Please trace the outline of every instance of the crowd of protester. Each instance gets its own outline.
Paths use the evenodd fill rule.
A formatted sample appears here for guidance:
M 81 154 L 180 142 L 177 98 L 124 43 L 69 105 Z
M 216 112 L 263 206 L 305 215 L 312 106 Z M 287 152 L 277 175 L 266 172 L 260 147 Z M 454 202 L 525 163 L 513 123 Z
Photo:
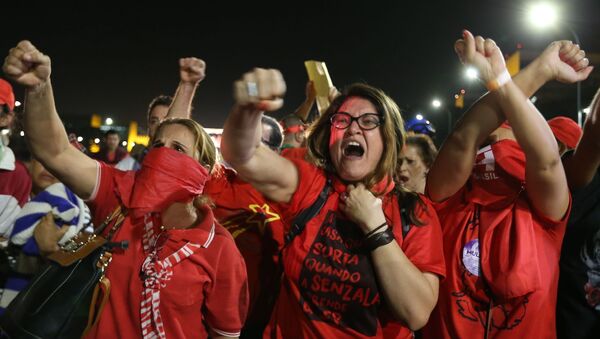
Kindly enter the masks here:
M 158 338 L 414 338 L 596 338 L 600 332 L 600 90 L 594 98 L 583 129 L 566 116 L 546 120 L 528 98 L 550 81 L 572 84 L 587 79 L 592 69 L 583 49 L 569 41 L 555 41 L 513 78 L 509 75 L 502 52 L 495 42 L 465 31 L 454 47 L 461 63 L 475 67 L 488 92 L 466 110 L 438 151 L 429 134 L 431 127 L 407 130 L 398 104 L 381 89 L 365 83 L 348 84 L 340 91 L 331 87 L 329 108 L 321 114 L 310 114 L 317 94 L 313 82 L 306 82 L 306 101 L 280 121 L 265 113 L 281 110 L 287 86 L 280 70 L 255 68 L 233 83 L 234 106 L 226 120 L 219 149 L 201 125 L 191 118 L 193 97 L 206 73 L 206 63 L 195 57 L 179 59 L 180 81 L 173 96 L 159 95 L 150 102 L 146 116 L 150 143 L 127 153 L 115 131 L 107 131 L 100 151 L 92 155 L 66 132 L 54 102 L 50 58 L 28 41 L 20 41 L 9 53 L 2 65 L 5 78 L 25 88 L 23 116 L 15 116 L 15 97 L 10 83 L 0 78 L 0 129 L 10 132 L 0 136 L 0 314 L 46 263 L 45 259 L 79 232 L 91 232 L 110 216 L 121 216 L 112 241 L 128 241 L 129 248 L 115 252 L 105 274 L 113 287 L 95 325 L 83 335 L 87 338 Z M 22 124 L 31 157 L 26 163 L 16 159 L 8 141 L 17 119 Z

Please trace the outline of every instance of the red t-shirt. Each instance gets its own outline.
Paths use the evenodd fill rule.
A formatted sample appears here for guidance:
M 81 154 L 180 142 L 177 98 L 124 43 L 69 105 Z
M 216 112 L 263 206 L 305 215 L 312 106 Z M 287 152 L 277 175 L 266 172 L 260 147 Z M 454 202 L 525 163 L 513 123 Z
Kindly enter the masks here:
M 0 167 L 0 235 L 8 239 L 14 223 L 22 207 L 29 201 L 32 185 L 32 181 L 28 171 L 20 161 L 14 161 L 14 170 L 8 170 Z
M 264 334 L 265 339 L 271 337 L 333 338 L 346 337 L 369 338 L 408 338 L 413 335 L 408 328 L 393 321 L 382 302 L 373 266 L 369 254 L 356 248 L 364 236 L 357 226 L 346 219 L 338 210 L 339 194 L 345 190 L 345 186 L 337 180 L 334 187 L 320 213 L 308 222 L 304 230 L 284 249 L 283 258 L 285 277 L 270 323 Z M 430 272 L 443 277 L 445 273 L 441 234 L 438 220 L 430 203 L 424 198 L 425 208 L 417 206 L 415 214 L 425 225 L 411 227 L 406 239 L 402 238 L 401 215 L 396 196 L 390 193 L 383 197 L 383 206 L 387 221 L 392 227 L 397 242 L 411 262 L 423 272 Z M 285 211 L 286 224 L 315 201 L 328 180 L 324 171 L 300 159 L 292 159 L 299 171 L 299 185 Z
M 560 249 L 569 212 L 561 221 L 551 220 L 535 210 L 522 190 L 524 182 L 512 176 L 506 169 L 524 178 L 524 157 L 518 161 L 499 163 L 496 154 L 488 147 L 479 151 L 473 177 L 469 183 L 446 201 L 435 205 L 442 225 L 447 273 L 447 278 L 440 285 L 438 303 L 423 331 L 423 338 L 484 338 L 488 326 L 490 338 L 527 338 L 533 336 L 540 338 L 556 338 L 555 318 Z M 513 141 L 496 151 L 519 152 L 518 147 Z M 488 325 L 488 313 L 491 308 L 491 312 Z
M 211 211 L 207 208 L 204 221 L 193 228 L 180 230 L 167 230 L 167 240 L 159 255 L 161 259 L 166 257 L 178 249 L 188 241 L 208 245 L 173 267 L 173 276 L 161 290 L 160 311 L 167 337 L 178 338 L 207 338 L 208 326 L 217 333 L 228 336 L 238 336 L 245 320 L 248 300 L 247 295 L 246 270 L 243 259 L 238 251 L 230 234 L 221 226 L 215 222 Z M 130 338 L 141 337 L 140 311 L 143 283 L 140 277 L 141 265 L 146 256 L 143 249 L 142 241 L 144 229 L 143 221 L 133 223 L 128 216 L 113 238 L 113 241 L 129 240 L 129 248 L 122 252 L 115 252 L 106 274 L 111 283 L 111 290 L 109 299 L 102 312 L 97 326 L 91 330 L 87 338 L 109 338 L 113 337 Z M 95 225 L 99 225 L 102 221 L 119 203 L 114 180 L 117 176 L 132 175 L 99 162 L 99 180 L 90 204 L 93 213 Z
M 238 177 L 235 171 L 221 167 L 206 184 L 204 193 L 210 197 L 215 206 L 213 211 L 216 219 L 231 233 L 246 263 L 250 296 L 250 307 L 246 326 L 259 325 L 254 323 L 268 320 L 271 309 L 267 309 L 266 299 L 267 295 L 279 282 L 274 275 L 278 258 L 278 252 L 283 243 L 284 227 L 276 204 L 269 202 L 252 186 Z

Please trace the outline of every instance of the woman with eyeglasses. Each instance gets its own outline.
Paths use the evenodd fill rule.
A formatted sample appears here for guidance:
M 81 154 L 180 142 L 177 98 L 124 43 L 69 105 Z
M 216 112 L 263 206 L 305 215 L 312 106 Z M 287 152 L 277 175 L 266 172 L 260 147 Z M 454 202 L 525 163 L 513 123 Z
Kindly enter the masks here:
M 236 169 L 241 177 L 253 184 L 267 198 L 280 203 L 287 229 L 286 244 L 282 252 L 283 278 L 272 316 L 263 337 L 340 338 L 345 337 L 362 338 L 385 337 L 408 338 L 426 323 L 437 300 L 439 279 L 445 274 L 439 222 L 428 200 L 395 185 L 392 179 L 398 165 L 398 155 L 404 144 L 403 122 L 397 104 L 379 89 L 363 84 L 353 84 L 334 100 L 329 108 L 310 128 L 305 158 L 285 159 L 261 144 L 260 119 L 264 111 L 276 110 L 282 106 L 285 83 L 278 70 L 255 69 L 236 82 L 234 88 L 237 103 L 225 124 L 222 145 L 223 158 Z

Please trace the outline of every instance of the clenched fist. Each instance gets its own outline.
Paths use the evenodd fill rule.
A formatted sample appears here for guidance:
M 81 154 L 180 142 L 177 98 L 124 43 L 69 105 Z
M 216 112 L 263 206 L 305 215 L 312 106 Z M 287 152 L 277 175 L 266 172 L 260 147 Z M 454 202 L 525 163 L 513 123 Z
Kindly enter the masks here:
M 31 42 L 25 40 L 18 43 L 18 45 L 10 50 L 8 55 L 5 59 L 3 66 L 3 70 L 6 76 L 17 83 L 29 88 L 37 86 L 48 81 L 51 73 L 51 61 L 49 57 L 38 50 Z
M 245 73 L 242 78 L 234 83 L 234 98 L 237 104 L 241 106 L 254 106 L 255 109 L 263 111 L 273 111 L 283 107 L 283 97 L 286 91 L 286 84 L 280 71 L 275 69 L 270 69 L 254 68 L 251 72 Z

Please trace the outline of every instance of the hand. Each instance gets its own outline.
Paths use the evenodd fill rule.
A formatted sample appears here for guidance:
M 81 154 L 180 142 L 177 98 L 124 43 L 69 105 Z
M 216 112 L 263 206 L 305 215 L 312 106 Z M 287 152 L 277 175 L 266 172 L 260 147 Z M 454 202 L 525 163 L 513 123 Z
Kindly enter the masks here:
M 457 40 L 455 44 L 455 50 L 461 62 L 466 65 L 470 65 L 477 68 L 481 80 L 485 83 L 497 79 L 500 75 L 506 71 L 505 61 L 501 51 L 494 41 L 490 39 L 484 39 L 480 36 L 474 37 L 468 30 L 463 30 L 463 39 Z
M 314 101 L 317 95 L 317 94 L 313 81 L 308 81 L 306 85 L 305 92 L 306 102 L 309 102 Z
M 30 88 L 46 83 L 49 79 L 51 72 L 51 61 L 49 57 L 37 50 L 37 48 L 28 41 L 25 40 L 18 43 L 16 47 L 10 49 L 9 54 L 4 60 L 3 70 L 7 77 L 19 84 L 24 86 Z
M 340 202 L 339 207 L 350 220 L 358 224 L 365 234 L 380 225 L 386 221 L 382 208 L 382 201 L 380 198 L 376 198 L 362 183 L 358 183 L 356 186 L 349 184 L 345 193 L 340 196 L 341 201 Z
M 64 225 L 60 228 L 56 227 L 52 213 L 50 212 L 43 217 L 35 228 L 34 231 L 34 238 L 37 244 L 41 254 L 46 255 L 58 251 L 59 249 L 58 243 L 69 229 L 69 225 Z
M 584 80 L 587 78 L 593 69 L 589 64 L 589 60 L 585 56 L 585 51 L 581 50 L 579 46 L 569 41 L 564 40 L 551 43 L 534 62 L 540 63 L 545 74 L 548 80 L 556 80 L 563 83 L 573 83 Z
M 180 81 L 189 83 L 196 84 L 202 81 L 205 77 L 206 67 L 206 63 L 202 60 L 197 58 L 191 57 L 179 59 L 180 73 Z
M 332 86 L 329 91 L 328 99 L 331 104 L 335 99 L 336 98 L 341 94 L 335 86 Z
M 246 106 L 261 111 L 275 111 L 283 106 L 283 97 L 286 91 L 286 85 L 282 75 L 279 70 L 271 69 L 254 68 L 253 71 L 244 74 L 242 78 L 234 83 L 234 98 L 237 104 L 241 106 Z

